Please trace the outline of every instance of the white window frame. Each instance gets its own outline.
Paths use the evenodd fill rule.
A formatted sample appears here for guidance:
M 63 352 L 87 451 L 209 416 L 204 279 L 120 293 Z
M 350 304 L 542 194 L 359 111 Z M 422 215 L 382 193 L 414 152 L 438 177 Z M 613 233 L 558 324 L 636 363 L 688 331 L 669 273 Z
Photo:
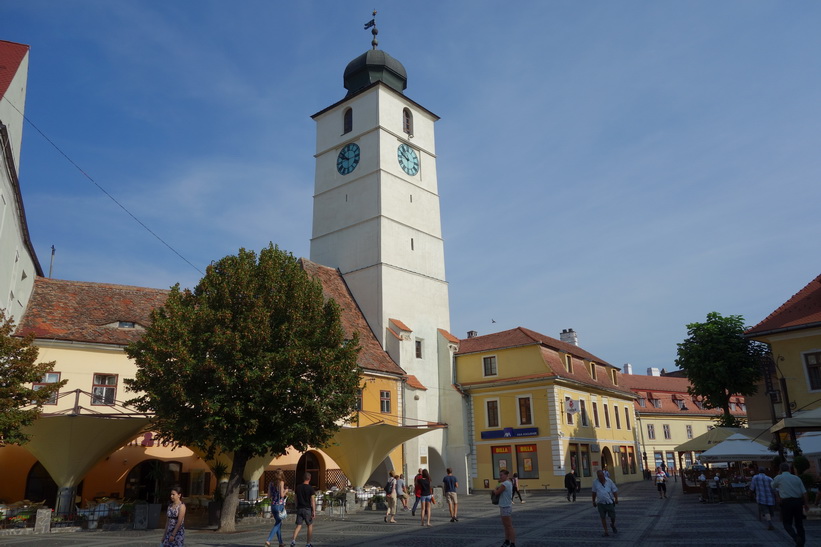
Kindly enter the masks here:
M 498 376 L 498 359 L 496 355 L 492 355 L 482 356 L 482 367 L 483 377 L 487 378 L 490 377 L 494 377 Z M 493 373 L 488 375 L 485 363 L 486 359 L 492 359 L 493 365 Z
M 814 388 L 813 389 L 809 372 L 808 355 L 819 354 L 819 359 L 821 359 L 821 349 L 813 349 L 811 350 L 803 351 L 801 354 L 801 360 L 802 366 L 804 373 L 808 392 L 821 392 L 821 382 L 818 388 Z M 821 363 L 817 366 L 821 367 Z
M 94 372 L 92 376 L 92 393 L 91 404 L 94 406 L 113 406 L 116 402 L 117 389 L 119 384 L 119 375 L 108 373 L 98 373 Z M 114 383 L 110 384 L 96 381 L 101 377 L 110 378 L 114 378 Z M 110 402 L 108 402 L 109 398 L 106 394 L 110 390 L 113 392 L 110 398 Z

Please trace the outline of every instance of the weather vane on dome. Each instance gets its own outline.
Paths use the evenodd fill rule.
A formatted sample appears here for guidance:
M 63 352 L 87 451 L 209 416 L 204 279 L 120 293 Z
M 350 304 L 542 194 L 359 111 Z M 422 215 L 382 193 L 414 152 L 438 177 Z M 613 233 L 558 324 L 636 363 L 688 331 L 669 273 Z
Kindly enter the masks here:
M 371 43 L 374 50 L 378 46 L 378 41 L 376 37 L 378 33 L 378 28 L 377 30 L 376 25 L 375 16 L 377 15 L 377 11 L 375 9 L 372 14 L 373 18 L 363 26 L 366 31 L 369 28 L 373 29 L 371 31 L 373 38 Z

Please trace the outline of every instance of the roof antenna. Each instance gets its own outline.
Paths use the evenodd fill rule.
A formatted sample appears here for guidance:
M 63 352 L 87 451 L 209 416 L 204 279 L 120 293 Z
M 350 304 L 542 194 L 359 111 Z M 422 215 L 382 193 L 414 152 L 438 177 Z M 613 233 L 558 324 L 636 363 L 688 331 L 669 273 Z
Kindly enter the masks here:
M 363 26 L 366 31 L 369 28 L 373 29 L 371 31 L 373 38 L 371 43 L 374 50 L 377 48 L 378 42 L 376 37 L 378 33 L 378 29 L 376 27 L 375 16 L 377 15 L 377 11 L 375 10 L 372 12 L 373 18 Z

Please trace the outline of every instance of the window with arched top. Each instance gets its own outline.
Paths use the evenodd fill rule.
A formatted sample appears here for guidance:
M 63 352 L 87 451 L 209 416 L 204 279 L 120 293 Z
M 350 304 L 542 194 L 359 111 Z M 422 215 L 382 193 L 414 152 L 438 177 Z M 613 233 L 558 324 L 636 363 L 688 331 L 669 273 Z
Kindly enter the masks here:
M 411 135 L 413 134 L 413 117 L 411 111 L 407 108 L 403 108 L 403 130 L 406 134 Z
M 343 134 L 347 133 L 352 131 L 353 117 L 352 108 L 345 109 L 343 120 Z

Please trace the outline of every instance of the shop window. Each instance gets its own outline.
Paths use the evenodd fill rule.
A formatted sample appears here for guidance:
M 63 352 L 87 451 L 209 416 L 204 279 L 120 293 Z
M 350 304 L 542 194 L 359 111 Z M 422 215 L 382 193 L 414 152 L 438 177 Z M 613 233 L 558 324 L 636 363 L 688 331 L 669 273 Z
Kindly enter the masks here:
M 535 479 L 539 478 L 538 458 L 537 444 L 528 444 L 526 445 L 516 445 L 517 466 L 517 470 L 520 479 Z
M 579 446 L 581 450 L 582 472 L 582 477 L 591 477 L 591 465 L 590 456 L 589 445 L 583 444 Z
M 513 463 L 511 459 L 512 453 L 510 446 L 491 446 L 491 453 L 493 469 L 493 479 L 499 479 L 500 477 L 499 471 L 502 469 L 507 469 L 512 475 L 511 467 Z

